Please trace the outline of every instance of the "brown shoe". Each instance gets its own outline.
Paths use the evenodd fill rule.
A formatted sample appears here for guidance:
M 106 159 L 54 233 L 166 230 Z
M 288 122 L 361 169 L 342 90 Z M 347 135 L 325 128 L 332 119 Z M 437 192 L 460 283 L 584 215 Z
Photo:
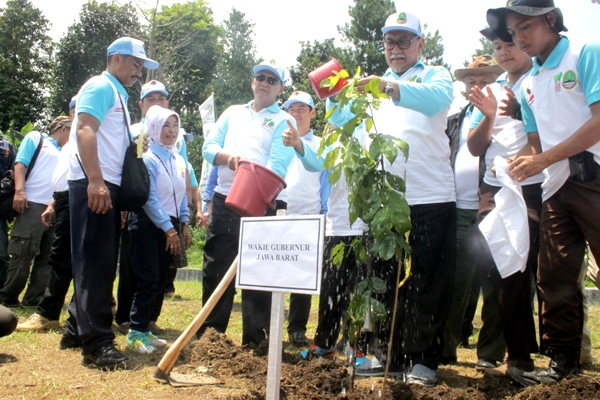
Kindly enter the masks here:
M 127 335 L 130 329 L 130 322 L 128 321 L 121 323 L 118 326 L 118 330 L 121 334 L 126 335 Z
M 508 368 L 515 368 L 523 371 L 528 372 L 534 371 L 535 367 L 533 361 L 533 360 L 510 359 L 512 360 L 508 360 L 498 367 L 494 368 L 490 368 L 485 371 L 485 375 L 489 376 L 498 377 L 507 377 L 507 372 Z
M 148 331 L 155 335 L 161 334 L 163 331 L 163 329 L 158 326 L 155 321 L 150 321 L 148 325 Z

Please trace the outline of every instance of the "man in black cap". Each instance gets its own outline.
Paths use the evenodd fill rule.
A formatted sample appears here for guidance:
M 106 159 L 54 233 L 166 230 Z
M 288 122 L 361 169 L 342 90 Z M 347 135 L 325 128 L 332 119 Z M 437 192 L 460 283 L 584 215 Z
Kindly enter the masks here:
M 563 22 L 563 16 L 552 0 L 512 0 L 505 8 L 487 10 L 487 21 L 496 34 L 504 41 L 514 42 L 521 50 L 534 59 L 532 72 L 523 81 L 520 92 L 523 121 L 530 142 L 539 137 L 542 152 L 538 154 L 522 155 L 510 164 L 511 177 L 522 181 L 545 170 L 540 236 L 538 286 L 541 303 L 541 351 L 552 358 L 548 369 L 528 372 L 508 367 L 507 375 L 525 386 L 541 383 L 552 383 L 578 373 L 583 321 L 582 294 L 577 283 L 585 251 L 585 240 L 589 242 L 590 248 L 596 259 L 600 254 L 600 132 L 600 79 L 597 72 L 600 67 L 600 43 L 589 43 L 581 48 L 574 47 L 560 32 L 567 31 Z

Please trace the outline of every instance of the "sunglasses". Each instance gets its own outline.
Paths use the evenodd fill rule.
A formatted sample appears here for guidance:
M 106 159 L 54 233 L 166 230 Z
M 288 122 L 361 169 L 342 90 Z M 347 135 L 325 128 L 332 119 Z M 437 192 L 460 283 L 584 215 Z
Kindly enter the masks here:
M 268 84 L 276 86 L 277 85 L 280 83 L 280 80 L 274 77 L 263 75 L 265 74 L 259 74 L 254 77 L 257 81 L 261 82 L 265 81 L 265 78 L 267 80 Z

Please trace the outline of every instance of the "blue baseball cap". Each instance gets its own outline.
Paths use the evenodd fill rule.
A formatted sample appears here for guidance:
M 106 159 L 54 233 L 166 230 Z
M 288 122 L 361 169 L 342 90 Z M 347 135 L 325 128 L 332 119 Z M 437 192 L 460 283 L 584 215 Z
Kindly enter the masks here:
M 128 37 L 121 37 L 113 42 L 107 49 L 107 56 L 111 56 L 117 53 L 124 55 L 131 55 L 140 59 L 144 60 L 144 67 L 148 69 L 156 69 L 159 67 L 159 63 L 153 60 L 148 58 L 144 49 L 144 43 L 140 40 Z
M 299 102 L 307 105 L 312 108 L 314 108 L 314 102 L 312 98 L 308 93 L 300 91 L 296 91 L 292 93 L 292 94 L 288 99 L 283 105 L 284 108 L 289 109 L 290 106 L 295 103 Z
M 77 99 L 78 99 L 78 95 L 74 95 L 76 96 L 73 96 L 69 104 L 69 110 L 71 110 L 75 107 Z
M 167 97 L 168 97 L 168 93 L 166 90 L 165 85 L 160 82 L 156 80 L 151 80 L 143 85 L 142 87 L 141 94 L 141 100 L 142 100 L 149 94 L 154 92 L 158 92 L 163 94 Z
M 422 32 L 420 20 L 412 14 L 404 12 L 399 12 L 390 15 L 387 19 L 383 28 L 382 29 L 383 34 L 387 34 L 385 33 L 396 30 L 404 30 L 413 33 L 419 37 L 422 37 Z
M 253 70 L 254 75 L 257 75 L 260 71 L 267 70 L 272 72 L 280 79 L 282 86 L 285 84 L 285 70 L 281 67 L 277 65 L 275 60 L 268 61 L 264 61 L 254 67 Z

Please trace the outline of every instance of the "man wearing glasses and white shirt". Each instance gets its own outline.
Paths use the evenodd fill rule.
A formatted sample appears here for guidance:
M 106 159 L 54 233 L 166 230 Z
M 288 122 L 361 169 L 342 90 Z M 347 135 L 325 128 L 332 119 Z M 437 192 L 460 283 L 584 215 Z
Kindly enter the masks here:
M 240 216 L 225 206 L 224 202 L 233 182 L 239 161 L 246 160 L 265 166 L 283 178 L 286 176 L 288 165 L 294 155 L 293 149 L 284 146 L 281 138 L 283 130 L 288 127 L 287 119 L 295 125 L 294 118 L 279 108 L 276 99 L 284 92 L 285 71 L 272 60 L 263 62 L 253 68 L 254 75 L 251 84 L 255 99 L 247 104 L 232 106 L 224 111 L 207 137 L 203 146 L 203 157 L 218 169 L 218 182 L 212 198 L 212 212 L 209 219 L 206 243 L 204 249 L 203 286 L 203 304 L 205 304 L 235 259 L 238 251 Z M 242 290 L 242 306 L 243 328 L 242 344 L 258 344 L 264 340 L 269 329 L 271 294 L 267 292 Z M 207 328 L 211 327 L 220 332 L 226 331 L 233 304 L 235 289 L 233 281 L 227 289 L 197 334 L 199 338 Z M 277 198 L 277 209 L 285 209 L 287 205 L 281 195 Z M 275 210 L 269 210 L 268 215 L 275 215 Z

